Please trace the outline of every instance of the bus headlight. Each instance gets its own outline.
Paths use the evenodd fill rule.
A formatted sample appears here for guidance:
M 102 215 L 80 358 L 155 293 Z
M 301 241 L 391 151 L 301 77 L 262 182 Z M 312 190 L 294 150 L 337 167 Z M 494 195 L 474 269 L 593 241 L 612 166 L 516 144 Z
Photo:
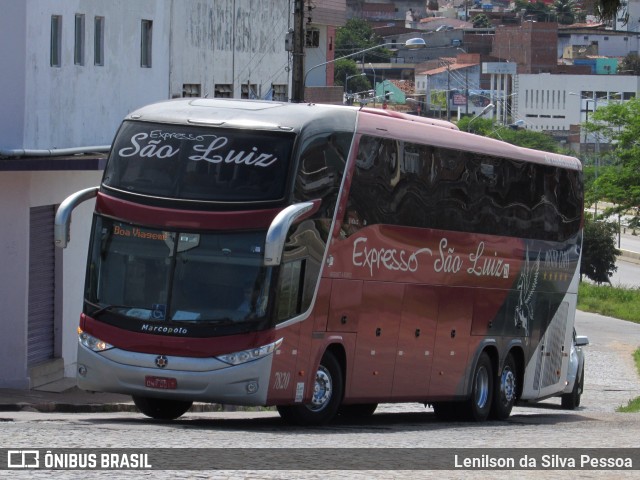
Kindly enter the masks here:
M 82 345 L 91 350 L 95 352 L 101 352 L 113 348 L 112 345 L 97 338 L 85 332 L 78 328 L 79 341 Z
M 282 344 L 283 340 L 282 338 L 270 344 L 252 349 L 216 356 L 217 359 L 225 363 L 232 365 L 237 365 L 257 360 L 273 353 Z

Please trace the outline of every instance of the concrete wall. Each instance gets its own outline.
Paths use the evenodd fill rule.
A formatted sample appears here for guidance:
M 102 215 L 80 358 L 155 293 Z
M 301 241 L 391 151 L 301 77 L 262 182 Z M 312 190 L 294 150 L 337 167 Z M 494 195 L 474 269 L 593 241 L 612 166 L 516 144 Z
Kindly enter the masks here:
M 0 388 L 29 388 L 27 364 L 27 333 L 29 270 L 29 209 L 33 207 L 58 204 L 72 192 L 99 184 L 102 172 L 43 172 L 1 172 L 0 177 L 0 217 L 3 221 L 0 237 L 0 257 L 2 264 L 2 274 L 0 278 L 0 323 L 3 333 L 0 337 L 0 363 L 3 367 L 0 377 Z M 62 327 L 56 339 L 65 363 L 65 376 L 75 376 L 77 337 L 76 329 L 81 311 L 90 224 L 94 201 L 84 203 L 74 211 L 71 232 L 72 241 L 63 254 L 63 278 L 61 299 L 62 303 Z
M 272 84 L 288 84 L 288 54 L 285 50 L 285 36 L 290 26 L 289 0 L 260 1 L 252 0 L 219 1 L 189 0 L 172 2 L 171 15 L 171 66 L 170 97 L 181 97 L 183 84 L 201 84 L 202 96 L 214 97 L 214 84 L 234 84 L 234 98 L 241 98 L 241 84 L 256 84 L 258 97 L 266 95 Z
M 125 0 L 79 0 L 62 2 L 54 0 L 26 0 L 26 23 L 22 37 L 26 36 L 26 64 L 23 72 L 5 70 L 3 74 L 25 76 L 23 139 L 23 148 L 60 148 L 110 144 L 116 129 L 123 116 L 135 108 L 154 101 L 168 98 L 169 58 L 167 54 L 169 42 L 169 16 L 165 3 L 152 0 L 139 0 L 132 2 Z M 62 15 L 62 63 L 60 67 L 50 67 L 51 15 Z M 152 68 L 140 67 L 141 20 L 153 20 Z M 85 14 L 85 65 L 74 65 L 74 20 L 76 14 Z M 104 66 L 94 66 L 94 20 L 97 15 L 105 17 Z M 3 115 L 0 126 L 15 120 Z M 12 96 L 15 92 L 1 91 L 0 96 Z M 3 13 L 2 26 L 11 22 Z M 4 138 L 0 132 L 0 146 L 4 146 Z
M 514 119 L 521 119 L 525 121 L 524 128 L 541 131 L 546 130 L 569 130 L 569 125 L 586 122 L 586 110 L 594 110 L 594 102 L 589 99 L 580 97 L 581 92 L 608 92 L 612 95 L 618 92 L 638 92 L 639 82 L 640 77 L 616 75 L 585 75 L 521 74 L 515 76 L 514 90 L 517 94 L 512 109 Z M 598 106 L 604 105 L 606 101 L 599 102 Z

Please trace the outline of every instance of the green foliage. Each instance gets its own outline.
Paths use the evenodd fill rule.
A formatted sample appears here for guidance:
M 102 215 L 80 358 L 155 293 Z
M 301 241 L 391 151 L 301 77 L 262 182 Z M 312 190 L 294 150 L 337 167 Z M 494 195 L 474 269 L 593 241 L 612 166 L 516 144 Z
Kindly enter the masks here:
M 478 29 L 481 28 L 488 28 L 492 27 L 492 25 L 490 19 L 484 14 L 476 14 L 471 20 L 473 27 Z
M 610 276 L 618 269 L 615 264 L 617 255 L 620 253 L 615 246 L 615 236 L 617 232 L 617 224 L 603 221 L 595 221 L 587 217 L 585 220 L 582 253 L 580 269 L 581 279 L 583 275 L 598 283 L 610 283 Z
M 457 124 L 460 130 L 467 131 L 477 134 L 501 140 L 518 146 L 550 152 L 558 153 L 560 149 L 557 143 L 552 137 L 545 133 L 519 128 L 515 129 L 502 125 L 496 123 L 494 119 L 481 117 L 462 117 Z
M 623 59 L 620 64 L 618 68 L 618 73 L 624 75 L 632 75 L 636 76 L 640 75 L 640 56 L 636 53 L 628 53 Z
M 613 21 L 617 18 L 618 12 L 623 6 L 621 0 L 597 0 L 596 5 L 596 14 L 604 21 Z
M 634 322 L 635 323 L 640 323 L 640 289 L 636 288 L 613 287 L 606 285 L 598 285 L 586 282 L 581 282 L 579 286 L 578 303 L 577 307 L 579 310 L 597 313 L 608 316 Z
M 532 130 L 522 129 L 515 129 L 501 127 L 490 132 L 488 136 L 499 139 L 518 146 L 540 150 L 550 152 L 559 153 L 559 147 L 556 141 L 550 136 L 542 132 L 537 132 Z
M 374 33 L 370 25 L 363 19 L 354 18 L 347 21 L 345 26 L 338 28 L 336 32 L 335 53 L 336 59 L 362 50 L 374 47 L 381 43 L 382 39 Z M 380 48 L 363 53 L 362 56 L 358 56 L 358 60 L 365 63 L 370 62 L 387 62 L 391 55 L 391 53 L 388 49 Z
M 546 22 L 550 20 L 552 16 L 552 12 L 550 7 L 542 1 L 538 0 L 534 2 L 531 1 L 519 3 L 519 7 L 524 19 L 531 19 L 535 20 L 539 22 Z
M 569 25 L 575 23 L 579 8 L 575 0 L 555 0 L 552 6 L 552 10 L 554 13 L 557 20 L 559 24 Z
M 335 62 L 334 77 L 334 84 L 344 86 L 346 78 L 360 73 L 354 60 L 350 59 L 342 59 Z M 355 76 L 348 79 L 347 86 L 349 92 L 360 92 L 371 89 L 371 84 L 366 76 Z
M 599 171 L 598 178 L 594 180 L 593 190 L 598 198 L 607 200 L 616 204 L 614 208 L 607 210 L 607 215 L 619 213 L 629 214 L 633 216 L 636 223 L 640 220 L 640 145 L 637 141 L 640 137 L 640 99 L 635 98 L 625 102 L 610 103 L 606 106 L 598 107 L 591 117 L 592 121 L 584 124 L 586 129 L 599 135 L 601 139 L 607 139 L 614 147 L 613 152 L 613 160 L 611 168 L 604 168 Z

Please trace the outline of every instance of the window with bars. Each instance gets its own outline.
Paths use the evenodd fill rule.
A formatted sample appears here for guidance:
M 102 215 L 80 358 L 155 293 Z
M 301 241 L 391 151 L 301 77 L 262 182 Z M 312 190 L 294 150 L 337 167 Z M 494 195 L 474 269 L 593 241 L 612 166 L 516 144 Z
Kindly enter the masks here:
M 104 17 L 95 17 L 94 22 L 94 65 L 99 66 L 104 66 Z
M 318 48 L 320 43 L 320 33 L 318 29 L 314 28 L 308 28 L 305 32 L 305 48 Z
M 182 93 L 182 97 L 201 97 L 201 84 L 183 84 Z
M 143 19 L 141 22 L 141 67 L 146 68 L 151 68 L 152 64 L 152 31 L 153 21 Z
M 215 84 L 214 89 L 214 97 L 219 98 L 233 98 L 233 86 L 230 84 Z
M 259 98 L 258 96 L 257 85 L 255 84 L 249 84 L 245 83 L 241 85 L 241 98 L 244 99 L 254 99 Z
M 272 84 L 272 100 L 275 101 L 286 101 L 288 100 L 287 91 L 287 85 L 285 84 Z
M 51 27 L 50 50 L 50 65 L 53 67 L 61 67 L 61 48 L 62 26 L 62 16 L 58 15 L 52 15 L 51 20 Z

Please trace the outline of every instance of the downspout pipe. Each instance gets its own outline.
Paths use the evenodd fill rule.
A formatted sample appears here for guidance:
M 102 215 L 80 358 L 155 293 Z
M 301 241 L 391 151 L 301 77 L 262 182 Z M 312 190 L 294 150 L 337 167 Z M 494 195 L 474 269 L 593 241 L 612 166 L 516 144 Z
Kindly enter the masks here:
M 110 145 L 104 145 L 102 146 L 92 146 L 56 149 L 6 149 L 0 148 L 0 158 L 38 157 L 68 156 L 70 155 L 94 153 L 108 153 L 111 147 Z

